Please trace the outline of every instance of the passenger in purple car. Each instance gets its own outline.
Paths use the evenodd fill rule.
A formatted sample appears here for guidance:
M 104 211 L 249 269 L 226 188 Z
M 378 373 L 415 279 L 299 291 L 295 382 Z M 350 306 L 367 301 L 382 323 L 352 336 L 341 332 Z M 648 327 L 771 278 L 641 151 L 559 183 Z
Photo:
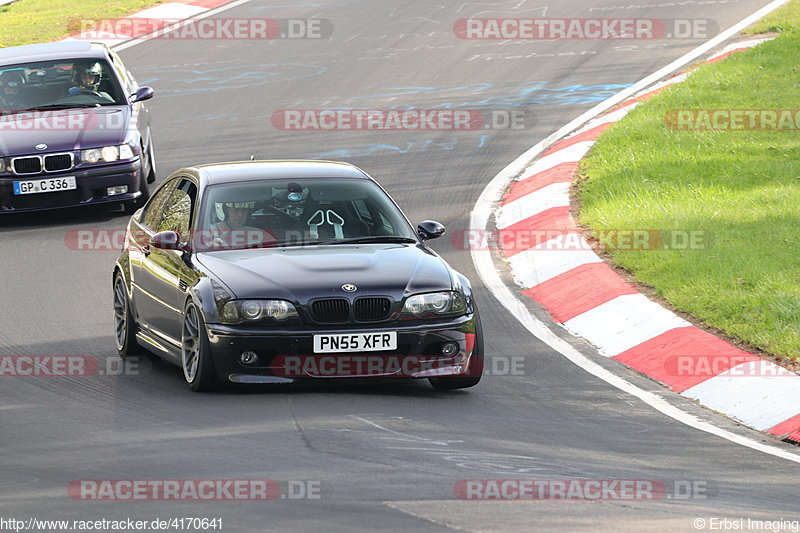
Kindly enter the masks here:
M 25 93 L 25 79 L 23 73 L 19 70 L 8 70 L 0 74 L 0 84 L 2 87 L 2 92 L 0 92 L 0 109 L 5 110 L 20 110 L 25 109 L 31 104 Z

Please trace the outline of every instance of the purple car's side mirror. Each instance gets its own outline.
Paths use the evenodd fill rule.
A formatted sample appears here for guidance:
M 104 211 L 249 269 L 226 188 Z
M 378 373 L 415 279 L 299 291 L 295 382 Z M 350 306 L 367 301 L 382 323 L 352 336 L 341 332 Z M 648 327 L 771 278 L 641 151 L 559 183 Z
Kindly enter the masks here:
M 141 86 L 136 92 L 130 96 L 131 103 L 139 102 L 144 101 L 150 99 L 154 96 L 154 91 L 151 87 L 145 86 Z

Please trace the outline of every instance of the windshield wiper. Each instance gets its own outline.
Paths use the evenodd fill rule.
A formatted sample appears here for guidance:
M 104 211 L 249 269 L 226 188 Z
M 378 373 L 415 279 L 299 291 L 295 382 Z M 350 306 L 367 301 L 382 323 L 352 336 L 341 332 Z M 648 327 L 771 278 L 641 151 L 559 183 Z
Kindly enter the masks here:
M 361 237 L 357 237 L 344 239 L 337 239 L 324 241 L 323 244 L 345 244 L 368 243 L 374 242 L 377 243 L 417 243 L 417 240 L 409 237 L 395 236 L 365 236 Z
M 56 110 L 58 109 L 81 108 L 91 108 L 100 107 L 99 103 L 92 104 L 84 103 L 72 103 L 70 104 L 64 103 L 60 104 L 48 104 L 44 105 L 36 106 L 26 109 L 26 111 Z

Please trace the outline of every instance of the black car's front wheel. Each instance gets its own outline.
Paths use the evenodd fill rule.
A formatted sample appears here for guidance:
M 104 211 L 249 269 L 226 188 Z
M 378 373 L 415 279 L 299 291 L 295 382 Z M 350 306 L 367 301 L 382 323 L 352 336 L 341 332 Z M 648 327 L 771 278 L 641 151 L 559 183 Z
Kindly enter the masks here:
M 210 352 L 210 345 L 201 313 L 194 303 L 189 303 L 185 309 L 182 333 L 182 367 L 185 380 L 193 391 L 202 392 L 213 390 L 217 383 Z
M 119 271 L 114 278 L 114 298 L 113 303 L 115 334 L 115 342 L 118 353 L 123 360 L 127 356 L 136 354 L 140 351 L 136 339 L 136 323 L 132 313 L 124 278 Z
M 479 314 L 476 307 L 475 312 L 475 322 L 476 326 L 475 337 L 473 352 L 470 358 L 469 365 L 463 377 L 448 377 L 450 376 L 428 378 L 430 383 L 436 390 L 442 391 L 467 388 L 475 386 L 480 382 L 484 369 L 484 347 L 482 327 Z

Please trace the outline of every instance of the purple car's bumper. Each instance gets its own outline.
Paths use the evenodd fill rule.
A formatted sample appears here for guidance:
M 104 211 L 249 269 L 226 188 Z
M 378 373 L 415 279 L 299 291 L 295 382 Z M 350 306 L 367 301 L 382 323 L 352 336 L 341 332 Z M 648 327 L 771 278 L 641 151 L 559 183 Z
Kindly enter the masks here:
M 140 159 L 91 169 L 72 169 L 71 171 L 23 176 L 0 175 L 0 214 L 50 209 L 111 202 L 123 202 L 135 200 L 141 196 L 142 168 Z M 64 191 L 22 195 L 14 195 L 14 182 L 72 176 L 76 178 L 77 189 Z M 107 188 L 124 185 L 128 187 L 128 193 L 109 196 Z

